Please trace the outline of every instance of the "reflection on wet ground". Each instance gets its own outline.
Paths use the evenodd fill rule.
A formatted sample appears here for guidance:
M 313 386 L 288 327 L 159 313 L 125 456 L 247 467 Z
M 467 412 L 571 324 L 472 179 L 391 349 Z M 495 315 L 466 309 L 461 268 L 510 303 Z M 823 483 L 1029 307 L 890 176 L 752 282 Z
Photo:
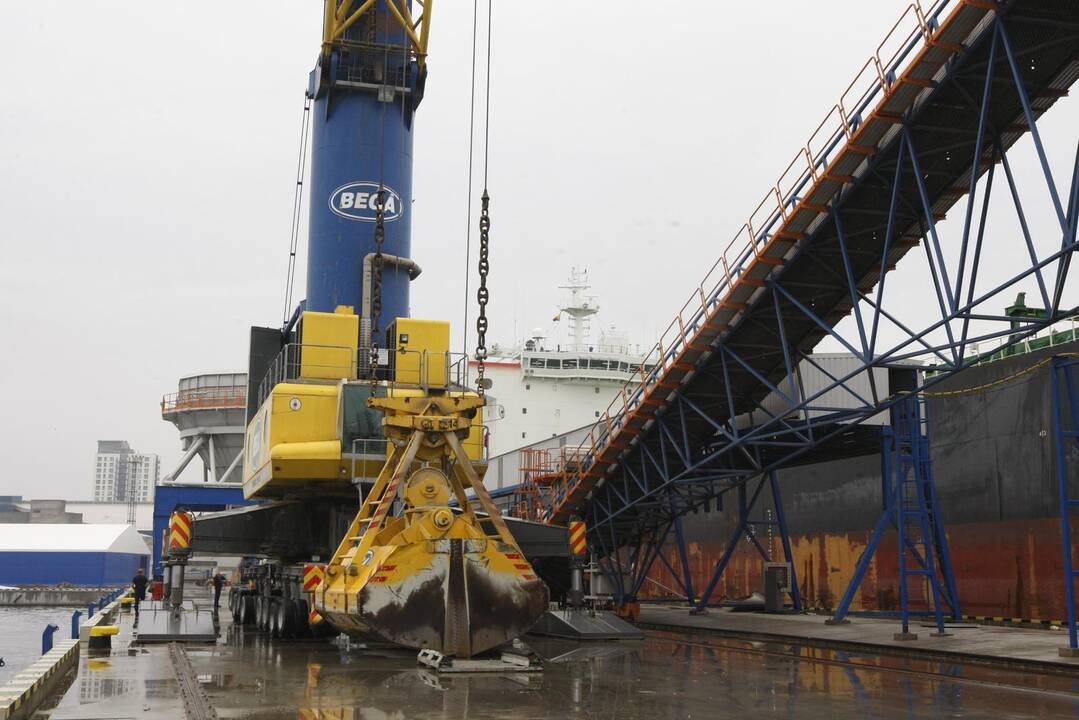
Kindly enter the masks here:
M 723 718 L 978 718 L 1079 717 L 1079 678 L 1027 674 L 992 668 L 868 656 L 785 644 L 757 643 L 714 636 L 697 636 L 654 632 L 640 642 L 583 644 L 532 638 L 528 643 L 545 659 L 544 672 L 532 674 L 440 675 L 416 668 L 414 653 L 388 647 L 340 646 L 326 640 L 272 641 L 257 631 L 224 625 L 221 642 L 215 646 L 189 645 L 186 652 L 220 718 L 294 718 L 392 720 L 408 718 Z M 84 658 L 79 678 L 54 718 L 183 717 L 174 676 L 164 646 L 133 650 L 121 641 L 109 657 Z

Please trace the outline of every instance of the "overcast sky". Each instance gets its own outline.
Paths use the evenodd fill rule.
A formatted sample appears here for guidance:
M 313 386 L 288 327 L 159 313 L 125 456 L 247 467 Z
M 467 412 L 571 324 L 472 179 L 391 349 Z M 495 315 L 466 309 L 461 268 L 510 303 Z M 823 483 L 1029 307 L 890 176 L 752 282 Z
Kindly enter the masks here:
M 247 326 L 277 324 L 282 312 L 299 123 L 306 78 L 318 52 L 322 4 L 314 0 L 250 3 L 198 0 L 167 4 L 100 0 L 81 2 L 6 2 L 0 30 L 0 318 L 5 328 L 0 364 L 5 400 L 0 421 L 0 494 L 88 499 L 96 439 L 126 439 L 140 451 L 161 453 L 166 474 L 181 456 L 177 431 L 161 419 L 158 403 L 183 374 L 246 368 Z M 682 2 L 674 13 L 654 2 L 552 4 L 511 0 L 494 7 L 490 190 L 492 201 L 491 339 L 511 343 L 534 326 L 549 328 L 569 266 L 587 267 L 602 308 L 601 319 L 625 330 L 633 342 L 650 345 L 832 105 L 906 5 L 892 0 L 749 3 Z M 472 3 L 442 0 L 433 17 L 427 92 L 416 122 L 413 254 L 425 271 L 412 290 L 412 315 L 462 320 Z M 1043 124 L 1054 170 L 1068 173 L 1079 114 L 1074 99 L 1064 99 Z M 924 311 L 923 292 L 911 287 L 911 312 Z M 305 258 L 300 257 L 297 294 L 302 297 Z M 991 257 L 987 274 L 1008 265 Z M 1020 174 L 1037 166 L 1016 159 Z

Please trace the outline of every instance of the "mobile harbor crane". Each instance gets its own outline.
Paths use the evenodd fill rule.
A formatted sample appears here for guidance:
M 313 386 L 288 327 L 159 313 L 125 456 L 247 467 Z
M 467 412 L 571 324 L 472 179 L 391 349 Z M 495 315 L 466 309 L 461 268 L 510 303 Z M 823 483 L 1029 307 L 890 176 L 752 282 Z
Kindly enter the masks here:
M 410 256 L 413 118 L 424 91 L 432 0 L 326 0 L 321 52 L 305 93 L 304 128 L 311 128 L 310 209 L 307 296 L 281 328 L 252 327 L 243 476 L 244 497 L 260 502 L 252 506 L 203 516 L 195 521 L 193 547 L 199 552 L 239 554 L 250 558 L 228 600 L 235 619 L 281 635 L 304 634 L 313 625 L 467 659 L 522 635 L 548 608 L 548 588 L 532 564 L 564 565 L 569 554 L 565 529 L 502 518 L 483 485 L 483 393 L 467 389 L 468 358 L 449 353 L 449 323 L 408 318 L 409 282 L 421 272 Z M 303 186 L 304 147 L 302 142 L 298 194 Z

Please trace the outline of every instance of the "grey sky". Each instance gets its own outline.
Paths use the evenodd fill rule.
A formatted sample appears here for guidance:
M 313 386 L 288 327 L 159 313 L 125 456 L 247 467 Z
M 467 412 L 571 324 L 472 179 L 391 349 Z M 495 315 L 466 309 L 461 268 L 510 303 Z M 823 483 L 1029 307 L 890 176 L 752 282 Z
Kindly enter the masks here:
M 5 4 L 0 33 L 0 243 L 0 318 L 6 331 L 0 363 L 6 410 L 0 417 L 1 494 L 88 498 L 95 440 L 128 439 L 138 450 L 162 454 L 165 473 L 181 454 L 175 429 L 160 419 L 158 403 L 182 374 L 245 368 L 248 325 L 278 323 L 282 310 L 293 183 L 303 88 L 319 47 L 319 1 L 247 3 L 195 0 L 168 5 L 100 0 L 88 3 L 37 1 Z M 495 5 L 490 184 L 492 203 L 492 338 L 510 342 L 534 325 L 548 327 L 570 265 L 587 266 L 608 321 L 628 331 L 633 342 L 652 342 L 892 25 L 904 3 L 846 0 L 739 4 L 707 2 L 537 3 L 510 1 Z M 412 315 L 447 318 L 461 327 L 472 3 L 440 1 L 433 16 L 429 87 L 416 125 L 413 254 L 425 271 L 412 290 Z M 1064 99 L 1043 126 L 1055 171 L 1067 174 L 1074 149 L 1052 142 L 1079 121 L 1075 100 Z M 1049 228 L 1041 242 L 1052 245 L 1051 225 L 1034 216 L 1034 230 Z M 912 290 L 911 313 L 932 308 Z M 987 275 L 1007 270 L 1006 261 L 988 260 Z M 917 277 L 917 270 L 901 266 L 895 277 Z M 303 255 L 296 277 L 303 297 Z M 1020 174 L 1036 167 L 1016 160 Z

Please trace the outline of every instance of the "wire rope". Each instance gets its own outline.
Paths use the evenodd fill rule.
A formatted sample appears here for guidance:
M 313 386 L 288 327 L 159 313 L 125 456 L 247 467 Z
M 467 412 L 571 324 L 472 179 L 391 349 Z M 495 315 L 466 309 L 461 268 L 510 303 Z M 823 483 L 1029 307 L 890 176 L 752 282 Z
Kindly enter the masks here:
M 306 172 L 307 147 L 310 127 L 310 119 L 311 99 L 305 91 L 301 127 L 296 179 L 294 194 L 293 212 L 290 230 L 290 242 L 282 326 L 288 323 L 290 317 L 295 281 L 296 260 L 300 230 L 300 213 L 302 205 L 304 179 Z
M 471 72 L 469 124 L 466 219 L 465 258 L 465 278 L 463 312 L 463 355 L 467 358 L 468 352 L 469 310 L 470 305 L 469 300 L 471 261 L 471 237 L 472 221 L 471 217 L 473 181 L 475 109 L 476 67 L 478 23 L 478 0 L 474 0 L 473 7 L 472 53 Z
M 485 361 L 487 357 L 486 333 L 489 326 L 486 310 L 490 296 L 487 281 L 490 268 L 489 255 L 489 235 L 490 225 L 489 208 L 490 196 L 488 190 L 490 111 L 490 81 L 491 73 L 493 0 L 488 0 L 486 76 L 485 100 L 484 157 L 483 166 L 484 188 L 481 198 L 481 211 L 479 223 L 479 259 L 478 263 L 479 285 L 477 292 L 478 307 L 476 360 L 477 364 L 477 392 L 482 397 L 491 382 L 485 378 Z

